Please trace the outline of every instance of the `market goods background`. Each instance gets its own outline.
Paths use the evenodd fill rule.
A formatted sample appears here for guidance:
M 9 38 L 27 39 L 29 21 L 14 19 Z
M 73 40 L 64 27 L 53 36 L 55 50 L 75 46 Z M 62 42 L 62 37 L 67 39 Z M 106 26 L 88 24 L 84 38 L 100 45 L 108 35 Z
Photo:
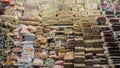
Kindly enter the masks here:
M 12 68 L 16 67 L 25 68 L 120 68 L 120 50 L 119 46 L 120 38 L 120 23 L 120 1 L 118 0 L 0 0 L 0 37 L 0 60 L 1 66 L 0 68 Z

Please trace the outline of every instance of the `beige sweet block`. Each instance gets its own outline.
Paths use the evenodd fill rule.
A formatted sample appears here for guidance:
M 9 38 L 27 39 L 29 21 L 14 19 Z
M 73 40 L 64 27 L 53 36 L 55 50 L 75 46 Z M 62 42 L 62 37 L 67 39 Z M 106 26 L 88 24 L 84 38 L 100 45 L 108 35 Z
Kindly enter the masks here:
M 99 35 L 94 35 L 96 34 L 92 35 L 91 35 L 93 39 L 101 39 L 101 36 Z M 93 33 L 92 32 L 92 34 L 93 34 Z
M 81 22 L 81 26 L 84 27 L 90 27 L 90 23 L 88 22 Z
M 85 56 L 85 52 L 76 52 L 75 55 L 84 56 Z
M 88 12 L 86 11 L 81 11 L 81 14 L 84 16 L 88 15 Z
M 96 20 L 92 19 L 90 19 L 90 26 L 96 26 L 97 24 Z
M 90 3 L 85 3 L 85 9 L 91 9 L 92 8 Z
M 83 36 L 84 40 L 92 40 L 93 39 L 92 36 Z
M 43 23 L 52 24 L 58 23 L 57 22 L 56 20 L 46 20 L 48 21 L 43 21 Z
M 91 33 L 91 28 L 89 27 L 83 27 L 82 29 L 84 33 Z
M 96 64 L 92 66 L 94 67 L 92 68 L 103 68 L 100 64 Z
M 57 0 L 57 3 L 63 3 L 65 1 L 63 0 Z
M 77 12 L 73 14 L 76 16 L 74 17 L 81 17 L 82 16 L 81 12 Z
M 86 68 L 86 65 L 84 64 L 74 64 L 74 68 Z
M 99 10 L 94 10 L 94 15 L 101 15 L 101 11 Z
M 86 10 L 89 16 L 90 15 L 94 15 L 94 10 Z
M 94 52 L 94 48 L 90 47 L 92 48 L 86 48 L 86 50 L 84 51 L 89 52 Z
M 63 24 L 64 23 L 65 24 L 72 23 L 72 20 L 66 19 L 62 19 L 64 20 L 58 20 L 58 23 Z
M 94 35 L 98 35 L 100 30 L 99 26 L 91 26 L 92 34 Z
M 43 20 L 56 20 L 57 19 L 56 16 L 49 16 L 45 17 L 42 17 Z
M 84 63 L 85 59 L 85 56 L 76 55 L 74 57 L 76 58 L 74 60 L 77 64 L 79 62 L 80 63 Z
M 58 11 L 57 13 L 59 16 L 64 15 L 73 15 L 73 12 L 71 11 Z
M 84 22 L 82 23 L 86 22 L 89 22 L 90 20 L 88 18 L 84 17 L 81 19 L 80 18 L 80 22 Z
M 75 0 L 64 0 L 64 3 L 75 3 Z
M 104 48 L 94 48 L 95 51 L 104 51 Z
M 85 3 L 85 0 L 76 0 L 77 3 Z
M 66 62 L 64 64 L 64 68 L 74 68 L 74 66 L 73 62 L 68 62 L 70 63 Z
M 61 15 L 63 16 L 58 16 L 59 21 L 60 20 L 65 19 L 73 19 L 73 16 L 71 15 Z
M 64 57 L 65 62 L 72 62 L 74 60 L 74 56 L 73 52 L 67 52 Z
M 91 40 L 85 40 L 84 43 L 85 41 L 84 45 L 85 43 L 85 47 L 93 47 L 93 41 Z
M 84 52 L 85 50 L 86 49 L 82 46 L 78 46 L 80 47 L 75 47 L 75 51 L 78 52 Z
M 91 5 L 91 9 L 97 9 L 98 8 L 98 4 L 94 3 Z

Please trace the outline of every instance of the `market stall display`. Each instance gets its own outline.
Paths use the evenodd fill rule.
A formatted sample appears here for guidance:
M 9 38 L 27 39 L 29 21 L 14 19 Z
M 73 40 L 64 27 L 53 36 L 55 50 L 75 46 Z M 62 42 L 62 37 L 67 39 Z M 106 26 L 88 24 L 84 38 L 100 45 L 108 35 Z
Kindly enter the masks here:
M 119 40 L 120 42 L 119 33 L 119 21 L 120 23 L 119 16 L 120 15 L 119 8 L 119 1 L 117 0 L 113 1 L 103 0 L 10 0 L 9 5 L 4 7 L 5 11 L 4 10 L 4 15 L 0 15 L 0 49 L 1 47 L 0 54 L 0 58 L 1 62 L 0 62 L 5 68 L 8 67 L 22 67 L 30 68 L 28 67 L 37 68 L 110 68 L 112 67 L 119 68 Z M 2 2 L 0 2 L 0 5 L 2 5 Z

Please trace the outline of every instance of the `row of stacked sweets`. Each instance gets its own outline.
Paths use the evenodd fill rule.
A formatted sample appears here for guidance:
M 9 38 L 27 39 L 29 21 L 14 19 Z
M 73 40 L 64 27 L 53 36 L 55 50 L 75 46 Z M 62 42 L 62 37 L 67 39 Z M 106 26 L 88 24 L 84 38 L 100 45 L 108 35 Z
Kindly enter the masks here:
M 107 24 L 109 27 L 110 28 L 107 27 L 107 29 L 110 29 L 106 31 L 103 31 L 104 41 L 105 39 L 105 44 L 106 44 L 109 56 L 110 59 L 114 65 L 112 65 L 113 67 L 118 68 L 120 67 L 119 65 L 118 65 L 120 61 L 119 60 L 119 53 L 118 55 L 119 51 L 119 29 L 120 31 L 119 27 L 120 29 L 119 22 L 120 24 L 119 17 L 120 16 L 115 15 L 112 14 L 115 14 L 114 11 L 106 11 L 107 23 Z M 107 16 L 109 12 L 109 14 L 114 15 L 112 17 L 108 18 L 110 17 Z M 115 13 L 120 13 L 118 11 Z
M 119 68 L 120 67 L 119 62 L 120 64 L 119 57 L 119 30 L 120 26 L 119 28 L 120 19 L 119 21 L 120 9 L 120 3 L 119 5 L 120 0 L 114 0 L 108 1 L 104 0 L 106 1 L 102 2 L 102 10 L 105 12 L 106 22 L 107 25 L 102 26 L 102 30 L 101 28 L 102 32 L 102 35 L 104 39 L 105 42 L 104 42 L 106 46 L 106 50 L 107 56 L 110 56 L 108 58 L 110 62 L 111 67 L 114 68 Z
M 0 30 L 1 34 L 0 32 L 1 38 L 1 56 L 2 54 L 1 59 L 1 63 L 4 65 L 9 65 L 12 63 L 8 60 L 10 60 L 9 56 L 11 52 L 11 50 L 14 46 L 13 45 L 12 32 L 14 29 L 14 27 L 15 29 L 17 25 L 16 24 L 17 20 L 14 16 L 6 15 L 0 15 L 0 25 L 1 23 L 0 28 Z
M 3 18 L 3 21 L 5 25 L 2 25 L 2 27 L 6 27 L 5 26 L 12 32 L 7 33 L 8 37 L 9 35 L 12 36 L 12 40 L 14 44 L 13 44 L 11 49 L 10 50 L 8 46 L 7 49 L 7 50 L 11 52 L 7 55 L 7 58 L 8 56 L 7 61 L 3 61 L 3 63 L 2 64 L 9 67 L 12 66 L 23 66 L 21 67 L 27 66 L 23 64 L 21 65 L 21 62 L 27 63 L 31 62 L 34 57 L 34 51 L 33 46 L 35 37 L 34 39 L 34 32 L 36 31 L 36 27 L 35 29 L 34 24 L 35 26 L 39 24 L 40 17 L 38 16 L 31 15 L 30 17 L 26 15 L 27 16 L 22 16 L 23 14 L 23 12 L 26 7 L 25 7 L 21 4 L 17 3 L 19 4 L 13 4 L 5 7 L 5 11 L 4 14 L 6 15 L 2 15 L 1 18 Z M 38 22 L 35 21 L 37 20 Z M 10 45 L 9 43 L 8 45 Z M 34 26 L 31 26 L 32 25 Z M 11 27 L 8 27 L 9 26 Z M 9 38 L 8 39 L 9 41 Z
M 14 42 L 13 46 L 14 45 L 12 49 L 11 47 L 11 51 L 10 55 L 7 56 L 10 57 L 8 61 L 12 63 L 13 64 L 9 64 L 11 66 L 16 67 L 20 67 L 18 66 L 22 67 L 27 66 L 23 64 L 26 63 L 30 63 L 34 57 L 34 51 L 33 47 L 34 41 L 35 37 L 34 39 L 34 34 L 32 34 L 36 31 L 32 29 L 35 27 L 30 28 L 32 27 L 30 26 L 23 25 L 19 25 L 13 30 L 15 31 L 11 32 L 11 33 L 13 40 L 13 44 Z M 9 65 L 7 64 L 5 64 L 5 66 Z
M 14 0 L 12 0 L 11 4 L 15 5 L 14 6 L 10 6 L 6 8 L 5 14 L 9 14 L 12 15 L 10 14 L 18 16 L 20 19 L 26 21 L 26 20 L 33 21 L 37 21 L 35 20 L 40 21 L 41 21 L 41 17 L 43 18 L 42 21 L 45 22 L 52 23 L 56 23 L 57 22 L 56 19 L 57 19 L 56 16 L 58 10 L 63 10 L 63 9 L 67 11 L 71 9 L 72 9 L 73 13 L 75 9 L 73 8 L 75 7 L 69 6 L 65 7 L 67 8 L 59 7 L 60 6 L 65 6 L 63 5 L 57 5 L 57 7 L 54 6 L 56 5 L 50 4 L 46 3 L 48 4 L 43 4 L 39 5 L 36 3 L 37 4 L 22 4 L 22 0 L 18 1 L 15 0 L 15 2 L 14 4 Z M 93 10 L 88 10 L 89 13 L 87 14 L 92 14 L 93 15 L 97 13 L 98 11 L 95 10 L 97 9 Z M 32 21 L 31 24 L 33 24 L 36 22 L 33 23 Z M 29 23 L 30 24 L 29 22 L 25 22 L 25 23 Z M 76 8 L 78 9 L 77 5 Z M 41 16 L 40 18 L 39 13 Z M 51 18 L 50 19 L 50 20 L 47 19 Z M 26 3 L 26 1 L 24 2 Z M 94 0 L 93 2 L 95 2 Z M 24 23 L 23 21 L 22 23 Z M 52 6 L 49 6 L 50 5 Z M 50 8 L 52 9 L 49 9 Z M 47 12 L 48 11 L 50 12 Z M 92 12 L 89 12 L 90 11 Z
M 85 61 L 88 67 L 102 67 L 100 68 L 104 67 L 109 68 L 108 62 L 104 54 L 103 41 L 101 39 L 99 26 L 98 26 L 96 21 L 94 20 L 97 20 L 93 17 L 91 18 L 84 18 L 80 20 L 82 21 L 80 21 L 83 33 L 84 44 L 85 52 Z

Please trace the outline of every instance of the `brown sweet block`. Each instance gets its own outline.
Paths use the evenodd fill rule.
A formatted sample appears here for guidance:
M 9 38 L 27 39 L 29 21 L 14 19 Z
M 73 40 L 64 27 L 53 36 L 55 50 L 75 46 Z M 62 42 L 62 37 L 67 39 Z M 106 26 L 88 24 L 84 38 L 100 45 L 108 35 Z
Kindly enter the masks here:
M 81 26 L 84 27 L 90 27 L 90 26 L 89 22 L 81 22 Z
M 74 68 L 74 64 L 71 62 L 69 63 L 64 63 L 64 68 Z
M 67 52 L 64 57 L 64 61 L 67 62 L 73 62 L 74 60 L 74 55 L 73 57 L 74 53 L 72 52 Z
M 101 63 L 100 59 L 94 59 L 93 63 L 96 64 L 100 64 Z
M 87 59 L 93 59 L 93 54 L 91 53 L 86 53 L 85 56 Z
M 92 36 L 83 36 L 84 40 L 92 40 L 93 39 Z
M 101 39 L 101 36 L 99 35 L 91 35 L 93 39 Z
M 84 63 L 85 59 L 85 56 L 75 56 L 74 62 L 77 63 Z
M 93 47 L 93 40 L 84 40 L 85 47 Z

